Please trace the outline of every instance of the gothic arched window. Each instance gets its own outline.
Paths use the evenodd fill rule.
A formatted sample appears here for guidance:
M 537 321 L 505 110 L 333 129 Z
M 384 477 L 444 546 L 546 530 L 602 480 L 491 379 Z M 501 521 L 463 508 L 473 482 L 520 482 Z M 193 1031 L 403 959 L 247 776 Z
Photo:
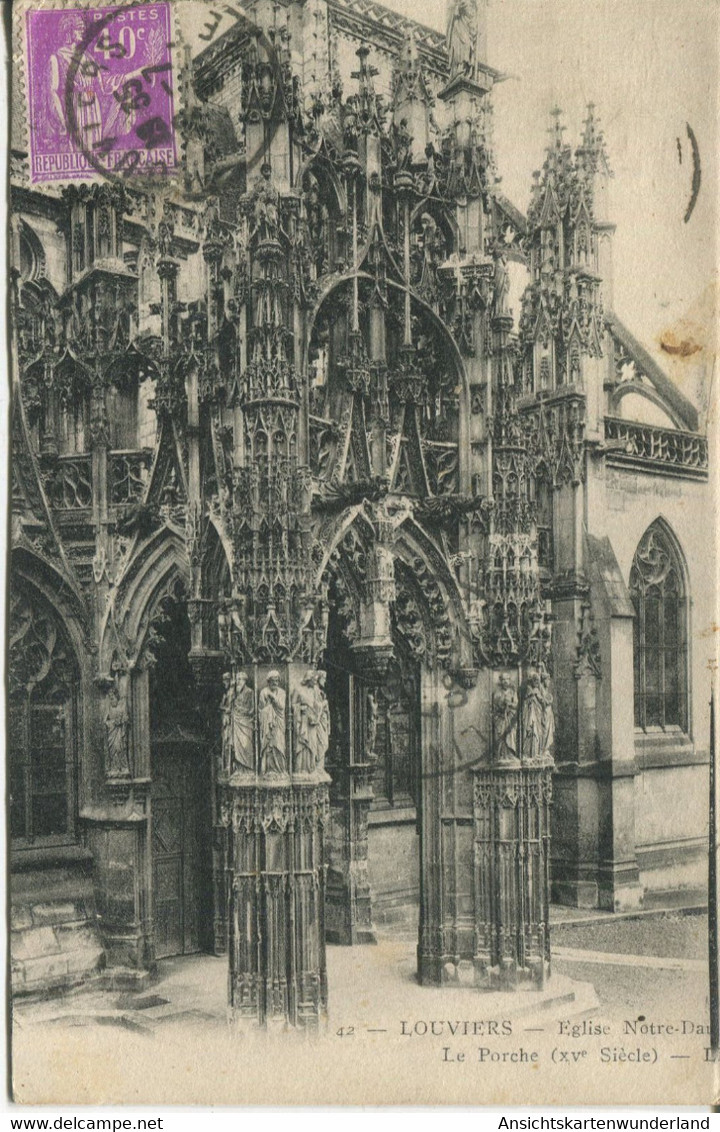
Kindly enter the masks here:
M 111 385 L 107 392 L 107 406 L 110 436 L 110 447 L 114 450 L 134 450 L 138 444 L 138 390 L 135 381 L 130 381 L 121 386 Z
M 71 455 L 85 453 L 87 449 L 86 437 L 89 412 L 88 398 L 81 390 L 75 389 L 69 396 L 61 398 L 59 410 L 59 423 L 58 446 L 60 453 L 64 455 Z
M 554 568 L 553 508 L 553 487 L 549 473 L 542 468 L 537 476 L 534 484 L 536 511 L 536 523 L 538 543 L 538 562 L 541 570 L 552 573 Z
M 635 726 L 644 730 L 658 728 L 687 730 L 687 598 L 681 561 L 672 537 L 662 522 L 657 521 L 649 527 L 637 548 L 630 573 L 630 592 L 635 611 L 634 632 L 634 684 Z
M 12 585 L 9 604 L 8 727 L 9 781 L 11 838 L 19 846 L 69 843 L 75 839 L 75 735 L 77 668 L 67 635 L 52 607 L 29 587 Z
M 32 228 L 25 222 L 21 220 L 19 231 L 19 263 L 15 266 L 19 267 L 21 284 L 43 279 L 45 277 L 46 257 L 42 243 Z

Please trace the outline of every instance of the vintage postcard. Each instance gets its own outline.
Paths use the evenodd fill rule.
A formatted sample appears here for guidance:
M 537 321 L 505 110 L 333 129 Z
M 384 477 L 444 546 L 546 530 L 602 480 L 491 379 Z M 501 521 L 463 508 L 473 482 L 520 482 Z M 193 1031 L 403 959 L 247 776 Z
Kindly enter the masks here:
M 15 0 L 5 11 L 11 69 L 7 368 L 11 381 L 6 701 L 13 1099 L 24 1104 L 711 1104 L 717 1093 L 718 991 L 713 688 L 717 670 L 716 443 L 718 5 L 707 0 L 430 0 L 422 7 L 405 0 Z

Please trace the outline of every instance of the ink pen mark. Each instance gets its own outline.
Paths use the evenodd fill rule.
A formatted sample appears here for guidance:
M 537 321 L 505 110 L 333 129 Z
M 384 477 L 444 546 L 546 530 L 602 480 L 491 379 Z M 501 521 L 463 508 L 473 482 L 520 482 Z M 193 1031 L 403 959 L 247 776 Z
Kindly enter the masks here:
M 676 143 L 678 155 L 679 164 L 682 165 L 682 147 L 681 142 L 679 137 L 676 137 Z
M 699 193 L 701 181 L 701 169 L 698 143 L 694 133 L 689 123 L 686 123 L 687 134 L 692 147 L 693 163 L 693 170 L 691 196 L 684 218 L 685 224 L 689 221 L 693 212 Z

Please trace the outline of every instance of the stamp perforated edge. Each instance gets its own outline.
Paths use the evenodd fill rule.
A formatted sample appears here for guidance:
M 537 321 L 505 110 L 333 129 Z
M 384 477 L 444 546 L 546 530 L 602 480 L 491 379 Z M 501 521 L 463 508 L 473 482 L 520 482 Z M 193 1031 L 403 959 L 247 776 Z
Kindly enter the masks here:
M 171 190 L 180 186 L 185 176 L 186 162 L 186 141 L 179 126 L 186 106 L 186 85 L 183 74 L 184 46 L 175 0 L 168 0 L 171 26 L 170 48 L 172 67 L 173 110 L 174 115 L 172 124 L 177 158 L 176 167 L 172 171 L 154 176 L 146 173 L 126 176 L 106 175 L 94 168 L 82 176 L 74 175 L 35 180 L 31 176 L 31 129 L 28 80 L 29 48 L 27 36 L 27 14 L 36 11 L 89 11 L 114 7 L 118 10 L 146 5 L 153 0 L 133 0 L 129 3 L 110 4 L 97 0 L 14 0 L 12 16 L 11 127 L 15 164 L 11 163 L 12 179 L 18 178 L 29 188 L 56 195 L 69 185 L 100 183 L 114 181 L 135 189 L 160 189 Z M 210 7 L 212 0 L 183 0 L 204 7 Z M 16 148 L 21 138 L 23 143 L 22 152 Z

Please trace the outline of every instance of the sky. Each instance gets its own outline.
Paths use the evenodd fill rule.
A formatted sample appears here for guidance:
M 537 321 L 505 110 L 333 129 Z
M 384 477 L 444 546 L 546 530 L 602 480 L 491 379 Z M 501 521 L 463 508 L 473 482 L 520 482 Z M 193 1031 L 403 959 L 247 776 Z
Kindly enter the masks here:
M 495 90 L 495 144 L 503 191 L 523 212 L 527 210 L 532 171 L 541 167 L 552 107 L 561 107 L 568 142 L 578 143 L 587 103 L 593 101 L 605 135 L 612 171 L 611 210 L 617 229 L 614 240 L 615 310 L 646 346 L 672 371 L 673 363 L 660 348 L 661 339 L 691 321 L 694 337 L 709 336 L 708 322 L 716 303 L 718 259 L 718 44 L 720 40 L 720 5 L 714 0 L 488 0 L 488 63 L 510 76 Z M 691 194 L 692 156 L 687 130 L 688 122 L 697 138 L 701 167 L 701 186 L 694 212 L 686 224 L 684 218 Z M 421 21 L 443 31 L 446 25 L 445 0 L 425 0 Z M 388 7 L 418 19 L 418 0 L 384 0 Z
M 716 355 L 718 300 L 718 137 L 720 0 L 488 0 L 488 62 L 509 77 L 494 90 L 496 153 L 502 191 L 525 213 L 534 171 L 542 166 L 552 107 L 561 107 L 568 143 L 579 143 L 588 102 L 593 102 L 605 136 L 612 170 L 611 218 L 617 225 L 614 241 L 614 307 L 617 314 L 678 382 L 687 382 L 689 396 L 698 401 L 689 367 L 709 372 Z M 442 31 L 446 30 L 448 0 L 382 0 L 389 7 Z M 700 190 L 692 215 L 685 221 L 692 185 L 693 163 L 688 124 L 697 139 L 701 170 Z M 661 348 L 661 341 L 676 343 L 688 339 L 701 349 L 689 359 L 672 356 Z
M 682 379 L 677 362 L 659 347 L 662 339 L 687 335 L 703 344 L 703 356 L 714 356 L 718 285 L 718 137 L 720 0 L 488 0 L 488 62 L 508 76 L 495 90 L 495 143 L 502 191 L 525 213 L 534 169 L 541 168 L 552 107 L 561 107 L 569 143 L 579 143 L 587 103 L 593 101 L 605 135 L 612 170 L 611 218 L 618 224 L 614 239 L 615 311 L 672 375 Z M 448 0 L 384 0 L 387 6 L 444 32 Z M 697 138 L 701 167 L 701 185 L 695 208 L 687 224 L 684 219 L 690 197 L 693 166 L 688 123 Z M 194 10 L 201 25 L 214 1 L 178 0 L 182 17 Z

